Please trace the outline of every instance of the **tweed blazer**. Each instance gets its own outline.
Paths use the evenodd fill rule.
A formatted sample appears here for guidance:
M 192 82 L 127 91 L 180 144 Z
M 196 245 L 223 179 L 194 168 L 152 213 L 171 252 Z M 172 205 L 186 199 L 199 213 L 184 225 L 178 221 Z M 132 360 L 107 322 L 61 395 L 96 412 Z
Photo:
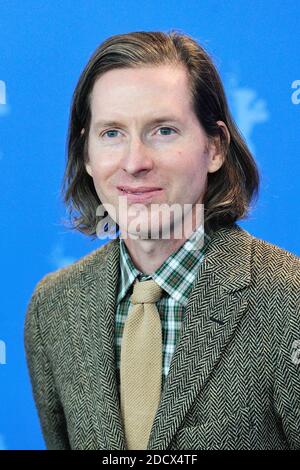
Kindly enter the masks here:
M 214 232 L 192 289 L 178 341 L 151 431 L 147 449 L 159 450 L 204 449 L 300 449 L 300 295 L 300 259 L 291 253 L 253 236 L 236 224 L 230 228 L 222 228 Z M 47 449 L 84 449 L 127 450 L 120 413 L 120 402 L 116 379 L 114 339 L 114 327 L 119 270 L 119 240 L 112 240 L 71 265 L 48 274 L 39 281 L 28 304 L 25 325 L 25 348 L 34 396 Z

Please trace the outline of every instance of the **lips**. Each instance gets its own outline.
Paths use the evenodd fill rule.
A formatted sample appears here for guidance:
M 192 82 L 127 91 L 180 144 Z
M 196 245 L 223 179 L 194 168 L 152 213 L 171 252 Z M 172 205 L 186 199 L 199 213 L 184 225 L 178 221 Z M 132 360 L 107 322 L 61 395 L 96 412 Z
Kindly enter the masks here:
M 122 196 L 126 196 L 126 197 L 128 201 L 133 203 L 135 202 L 139 203 L 146 202 L 144 203 L 149 202 L 154 198 L 158 196 L 159 194 L 163 192 L 163 188 L 151 187 L 140 187 L 134 188 L 126 186 L 121 186 L 119 187 L 118 188 L 119 192 Z
M 146 187 L 140 186 L 142 187 L 136 187 L 122 186 L 118 186 L 118 189 L 124 192 L 124 193 L 135 194 L 143 194 L 149 192 L 157 191 L 162 189 L 163 188 L 153 187 Z

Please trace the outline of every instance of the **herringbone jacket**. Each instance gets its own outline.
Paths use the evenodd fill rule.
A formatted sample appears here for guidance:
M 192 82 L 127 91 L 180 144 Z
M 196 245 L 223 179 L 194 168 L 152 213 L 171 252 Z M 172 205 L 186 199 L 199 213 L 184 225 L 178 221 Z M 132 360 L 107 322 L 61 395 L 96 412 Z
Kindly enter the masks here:
M 298 257 L 274 245 L 254 237 L 237 225 L 230 228 L 222 228 L 214 233 L 190 296 L 179 339 L 149 438 L 148 449 L 300 449 L 300 308 L 299 304 L 300 262 Z M 119 240 L 112 240 L 105 245 L 95 250 L 72 265 L 47 275 L 37 284 L 28 306 L 25 325 L 25 344 L 34 397 L 47 447 L 51 449 L 126 449 L 122 425 L 115 371 L 114 334 L 115 304 L 118 284 L 119 254 Z

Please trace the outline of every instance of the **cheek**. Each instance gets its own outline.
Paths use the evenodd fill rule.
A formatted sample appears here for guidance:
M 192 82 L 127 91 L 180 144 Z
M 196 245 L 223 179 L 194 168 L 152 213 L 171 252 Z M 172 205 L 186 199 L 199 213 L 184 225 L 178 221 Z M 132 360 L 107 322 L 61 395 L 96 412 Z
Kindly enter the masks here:
M 170 173 L 183 180 L 189 180 L 190 184 L 193 184 L 195 178 L 198 182 L 205 178 L 205 174 L 207 173 L 206 164 L 205 158 L 197 152 L 191 148 L 191 151 L 186 150 L 182 151 L 178 151 L 175 156 L 172 163 L 172 169 Z
M 115 171 L 115 165 L 113 164 L 114 160 L 112 158 L 106 159 L 108 158 L 95 158 L 95 156 L 90 156 L 90 166 L 92 173 L 93 179 L 98 182 L 103 182 L 107 180 Z
M 91 137 L 89 141 L 88 148 L 88 152 L 90 163 L 93 173 L 94 178 L 101 179 L 106 175 L 112 172 L 115 165 L 114 163 L 116 160 L 112 154 L 105 149 L 101 148 L 95 139 L 95 138 Z
M 183 197 L 190 199 L 195 199 L 205 188 L 207 176 L 207 170 L 205 156 L 200 154 L 192 148 L 191 151 L 178 151 L 174 160 L 173 168 L 170 172 L 171 177 L 175 191 L 180 193 Z

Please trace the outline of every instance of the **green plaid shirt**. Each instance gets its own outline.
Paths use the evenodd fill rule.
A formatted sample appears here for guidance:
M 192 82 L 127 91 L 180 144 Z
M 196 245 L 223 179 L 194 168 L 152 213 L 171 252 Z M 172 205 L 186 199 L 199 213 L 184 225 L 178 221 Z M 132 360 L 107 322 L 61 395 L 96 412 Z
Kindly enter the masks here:
M 163 295 L 156 305 L 161 317 L 162 327 L 163 357 L 162 388 L 163 388 L 169 369 L 172 357 L 179 337 L 181 326 L 190 292 L 193 286 L 200 264 L 204 258 L 204 253 L 207 246 L 201 225 L 184 244 L 176 251 L 169 256 L 157 270 L 150 275 L 147 275 L 141 272 L 134 266 L 126 246 L 122 238 L 119 239 L 120 245 L 120 271 L 117 302 L 117 308 L 115 322 L 115 338 L 116 366 L 118 386 L 120 387 L 120 362 L 121 342 L 124 324 L 127 317 L 130 305 L 130 297 L 132 293 L 134 280 L 138 277 L 140 281 L 152 279 L 163 289 Z

